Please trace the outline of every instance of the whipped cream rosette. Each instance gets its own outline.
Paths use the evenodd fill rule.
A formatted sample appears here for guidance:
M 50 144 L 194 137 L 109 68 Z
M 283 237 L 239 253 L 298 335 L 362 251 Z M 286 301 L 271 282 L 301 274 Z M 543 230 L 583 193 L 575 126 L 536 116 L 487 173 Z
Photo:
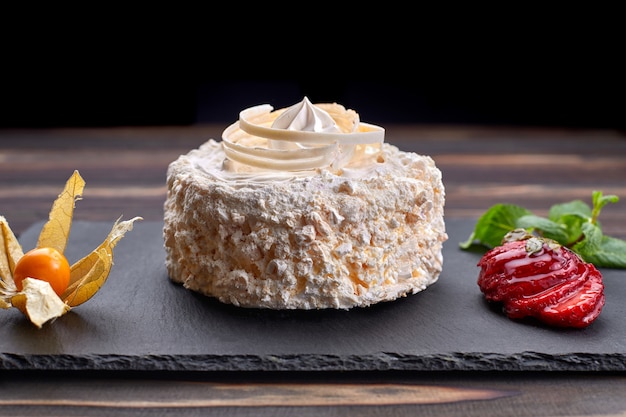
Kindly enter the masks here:
M 239 120 L 225 129 L 222 136 L 224 152 L 231 161 L 263 169 L 295 171 L 322 168 L 339 169 L 352 161 L 371 157 L 380 151 L 380 146 L 384 141 L 385 130 L 379 126 L 360 122 L 358 113 L 335 103 L 325 103 L 313 105 L 306 96 L 303 101 L 290 107 L 273 111 L 273 106 L 265 104 L 243 110 L 239 116 Z

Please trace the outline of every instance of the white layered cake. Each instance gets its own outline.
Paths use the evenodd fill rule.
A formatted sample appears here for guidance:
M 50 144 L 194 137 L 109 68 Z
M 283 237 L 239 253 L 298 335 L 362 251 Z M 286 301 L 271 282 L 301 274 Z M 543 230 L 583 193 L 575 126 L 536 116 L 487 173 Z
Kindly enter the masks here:
M 430 157 L 402 151 L 384 141 L 384 128 L 360 122 L 358 114 L 337 104 L 313 104 L 306 98 L 290 108 L 275 110 L 267 104 L 241 111 L 239 120 L 225 130 L 221 141 L 210 140 L 171 163 L 167 173 L 167 196 L 164 207 L 164 241 L 167 269 L 171 280 L 187 288 L 236 306 L 273 309 L 347 309 L 367 306 L 420 292 L 438 280 L 442 267 L 442 246 L 447 237 L 444 221 L 445 192 L 440 171 Z

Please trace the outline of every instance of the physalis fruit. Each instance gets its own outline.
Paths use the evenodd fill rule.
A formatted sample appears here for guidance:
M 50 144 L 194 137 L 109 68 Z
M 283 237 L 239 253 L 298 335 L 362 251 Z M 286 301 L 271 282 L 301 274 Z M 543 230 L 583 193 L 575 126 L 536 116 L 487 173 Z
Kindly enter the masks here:
M 0 308 L 6 309 L 14 307 L 26 315 L 33 324 L 40 328 L 47 322 L 61 316 L 77 306 L 89 300 L 101 287 L 107 279 L 113 263 L 113 249 L 126 232 L 132 230 L 133 223 L 143 218 L 137 217 L 127 221 L 117 220 L 105 240 L 89 254 L 70 266 L 64 254 L 70 233 L 75 202 L 81 199 L 85 183 L 78 171 L 74 171 L 73 175 L 69 178 L 63 191 L 54 202 L 47 221 L 41 231 L 35 248 L 25 253 L 4 217 L 0 215 Z
M 18 261 L 15 267 L 13 278 L 18 291 L 23 291 L 23 279 L 30 277 L 48 282 L 57 295 L 61 296 L 68 286 L 70 279 L 70 266 L 65 256 L 56 249 L 49 247 L 42 247 L 33 249 L 24 254 Z

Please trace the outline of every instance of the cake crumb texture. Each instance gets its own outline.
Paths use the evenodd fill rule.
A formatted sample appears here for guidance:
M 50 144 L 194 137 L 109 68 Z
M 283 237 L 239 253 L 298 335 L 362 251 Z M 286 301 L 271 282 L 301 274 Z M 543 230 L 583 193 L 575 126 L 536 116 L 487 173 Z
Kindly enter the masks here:
M 323 170 L 308 176 L 287 177 L 283 180 L 261 182 L 223 179 L 212 175 L 197 161 L 222 159 L 220 142 L 211 141 L 170 163 L 167 174 L 167 195 L 164 207 L 164 242 L 166 253 L 166 266 L 171 280 L 189 289 L 237 306 L 276 309 L 347 309 L 366 306 L 420 292 L 438 280 L 442 267 L 442 246 L 447 238 L 444 221 L 445 194 L 440 171 L 430 157 L 402 151 L 390 144 L 384 144 L 376 166 L 358 178 Z

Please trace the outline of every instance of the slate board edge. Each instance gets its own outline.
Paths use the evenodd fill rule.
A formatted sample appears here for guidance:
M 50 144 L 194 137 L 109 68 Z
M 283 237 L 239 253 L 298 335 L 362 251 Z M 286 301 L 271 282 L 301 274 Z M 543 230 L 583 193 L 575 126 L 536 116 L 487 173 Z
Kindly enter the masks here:
M 381 352 L 373 355 L 359 355 L 335 356 L 311 354 L 303 354 L 282 356 L 272 355 L 261 356 L 253 355 L 144 355 L 140 356 L 124 355 L 46 355 L 0 354 L 0 369 L 6 370 L 35 371 L 201 371 L 207 372 L 240 371 L 343 371 L 557 371 L 614 372 L 626 370 L 626 354 L 601 355 L 581 353 L 557 355 L 552 355 L 535 352 L 525 352 L 510 355 L 481 353 L 448 353 L 418 356 L 390 354 Z
M 142 371 L 172 371 L 236 372 L 249 371 L 303 371 L 308 372 L 331 371 L 413 371 L 417 372 L 440 371 L 555 371 L 616 372 L 626 370 L 626 353 L 597 353 L 573 352 L 552 354 L 530 351 L 512 353 L 458 352 L 447 350 L 433 354 L 414 354 L 379 352 L 363 354 L 330 355 L 326 354 L 304 353 L 284 355 L 262 354 L 114 354 L 107 353 L 57 354 L 31 354 L 11 352 L 0 352 L 0 370 L 29 371 Z

